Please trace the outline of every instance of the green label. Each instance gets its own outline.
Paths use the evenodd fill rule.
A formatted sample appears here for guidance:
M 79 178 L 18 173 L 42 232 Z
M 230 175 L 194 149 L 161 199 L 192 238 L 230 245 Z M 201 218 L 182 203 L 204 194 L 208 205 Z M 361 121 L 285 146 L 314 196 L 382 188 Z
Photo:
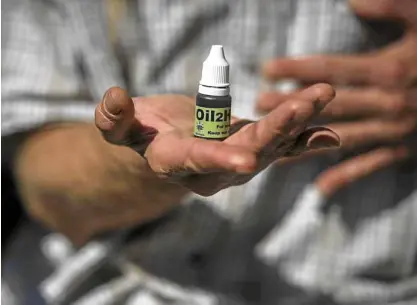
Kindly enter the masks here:
M 229 136 L 229 132 L 231 116 L 231 107 L 221 108 L 208 108 L 204 107 L 196 106 L 195 118 L 194 135 L 199 137 L 216 139 L 221 138 L 225 138 Z

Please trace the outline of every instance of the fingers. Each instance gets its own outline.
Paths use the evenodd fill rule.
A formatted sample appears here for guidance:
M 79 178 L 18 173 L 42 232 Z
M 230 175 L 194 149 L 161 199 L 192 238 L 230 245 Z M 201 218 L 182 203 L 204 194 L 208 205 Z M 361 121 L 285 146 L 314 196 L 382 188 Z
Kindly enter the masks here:
M 315 183 L 324 195 L 328 198 L 330 197 L 342 188 L 347 186 L 352 183 L 357 181 L 362 178 L 398 162 L 403 161 L 408 158 L 409 154 L 408 150 L 404 147 L 397 148 L 380 148 L 345 161 L 327 170 L 318 176 Z
M 306 89 L 301 98 L 286 101 L 279 106 L 258 122 L 245 126 L 237 133 L 229 139 L 237 144 L 248 146 L 258 152 L 262 150 L 266 146 L 278 138 L 285 142 L 285 139 L 295 139 L 304 130 L 306 125 L 333 99 L 335 93 L 332 87 L 326 84 L 319 84 Z
M 337 95 L 336 99 L 327 105 L 320 116 L 335 118 L 344 118 L 350 116 L 364 115 L 361 112 L 376 114 L 380 112 L 386 115 L 394 116 L 400 113 L 403 115 L 394 119 L 371 118 L 364 120 L 352 122 L 338 123 L 327 125 L 330 130 L 313 129 L 314 133 L 308 133 L 302 134 L 297 142 L 297 146 L 293 153 L 294 154 L 316 148 L 327 148 L 336 147 L 339 140 L 341 149 L 348 150 L 353 150 L 358 148 L 380 144 L 387 144 L 399 142 L 403 140 L 410 135 L 417 131 L 416 113 L 411 111 L 416 109 L 416 103 L 407 106 L 400 95 L 394 99 L 392 94 L 391 98 L 385 97 L 388 103 L 379 108 L 377 103 L 384 104 L 384 99 L 365 99 L 362 104 L 352 99 L 345 98 L 342 93 Z M 352 103 L 355 107 L 350 108 L 349 103 Z
M 237 173 L 252 173 L 256 168 L 256 157 L 253 152 L 239 146 L 229 145 L 223 142 L 217 141 L 209 141 L 196 138 L 182 138 L 174 133 L 155 138 L 155 139 L 148 148 L 145 156 L 152 169 L 158 174 L 163 177 L 172 177 L 184 175 L 188 175 L 192 173 L 232 172 Z
M 109 142 L 115 144 L 124 144 L 128 141 L 129 133 L 133 125 L 135 111 L 133 102 L 125 90 L 117 87 L 113 87 L 106 92 L 100 104 L 96 107 L 95 116 L 95 123 L 97 127 L 101 132 L 104 138 Z
M 322 111 L 321 116 L 326 118 L 339 119 L 357 117 L 379 116 L 388 117 L 396 117 L 399 115 L 417 111 L 417 90 L 413 89 L 408 91 L 387 91 L 376 88 L 369 89 L 363 88 L 356 89 L 338 89 L 336 98 Z
M 359 15 L 366 18 L 379 19 L 398 19 L 404 21 L 410 25 L 417 26 L 417 3 L 413 0 L 375 0 L 371 1 L 355 0 L 350 0 L 350 4 L 353 10 Z
M 281 104 L 291 99 L 303 99 L 307 98 L 311 95 L 311 91 L 316 89 L 313 86 L 303 90 L 299 90 L 289 93 L 271 91 L 269 92 L 264 92 L 259 95 L 256 105 L 256 110 L 262 113 L 270 112 Z
M 400 61 L 387 61 L 383 56 L 373 55 L 345 56 L 313 56 L 302 58 L 293 59 L 287 58 L 279 58 L 266 63 L 263 69 L 263 76 L 270 81 L 274 81 L 284 79 L 293 79 L 305 83 L 316 83 L 321 82 L 330 83 L 336 85 L 373 85 L 387 87 L 403 86 L 406 85 L 407 73 L 407 67 Z
M 338 123 L 327 126 L 336 133 L 340 138 L 341 144 L 341 148 L 345 150 L 352 150 L 357 148 L 379 144 L 387 144 L 400 142 L 417 130 L 417 123 L 414 115 L 413 115 L 395 120 L 386 120 L 376 119 L 364 121 L 344 123 Z
M 384 18 L 394 18 L 398 17 L 397 14 L 397 9 L 395 4 L 399 2 L 406 2 L 408 1 L 398 0 L 394 1 L 390 0 L 363 1 L 361 0 L 350 0 L 350 4 L 353 9 L 358 15 L 369 18 L 373 18 L 377 19 Z
M 405 91 L 389 91 L 376 88 L 356 88 L 354 89 L 338 89 L 336 96 L 320 113 L 320 117 L 331 119 L 342 119 L 363 117 L 376 116 L 395 117 L 401 114 L 417 111 L 417 89 L 412 89 Z M 288 94 L 277 92 L 268 92 L 260 95 L 257 104 L 257 110 L 264 112 L 268 112 L 275 108 L 289 98 L 295 96 L 300 97 L 302 93 L 294 93 Z

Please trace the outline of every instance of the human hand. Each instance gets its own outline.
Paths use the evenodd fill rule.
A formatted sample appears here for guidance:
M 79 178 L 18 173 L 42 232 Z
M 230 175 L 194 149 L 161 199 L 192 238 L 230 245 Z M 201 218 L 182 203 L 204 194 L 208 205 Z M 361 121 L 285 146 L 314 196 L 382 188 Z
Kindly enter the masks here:
M 307 125 L 335 97 L 331 85 L 319 84 L 302 91 L 303 99 L 294 98 L 284 102 L 259 122 L 251 122 L 234 118 L 231 128 L 233 134 L 223 142 L 199 139 L 193 136 L 195 102 L 192 98 L 176 95 L 166 95 L 131 99 L 123 89 L 111 88 L 105 95 L 102 102 L 96 109 L 96 125 L 101 131 L 105 139 L 111 143 L 131 147 L 147 160 L 149 167 L 157 176 L 177 183 L 196 193 L 207 196 L 227 187 L 247 182 L 257 173 L 280 157 L 296 155 L 312 149 L 338 147 L 339 140 L 336 134 L 328 129 L 318 128 L 306 130 Z
M 262 73 L 268 80 L 293 79 L 301 83 L 320 82 L 327 82 L 336 86 L 337 97 L 320 114 L 320 118 L 332 121 L 328 126 L 340 136 L 341 148 L 347 150 L 354 150 L 366 147 L 380 147 L 393 153 L 399 149 L 405 149 L 404 155 L 415 156 L 414 150 L 408 145 L 416 142 L 417 118 L 417 90 L 416 86 L 417 74 L 417 2 L 410 0 L 380 0 L 370 1 L 352 0 L 351 4 L 356 13 L 365 18 L 392 19 L 404 24 L 405 28 L 404 36 L 398 41 L 394 42 L 383 49 L 366 54 L 352 55 L 323 55 L 292 59 L 276 59 L 266 64 Z M 258 101 L 258 108 L 263 111 L 270 111 L 279 105 L 285 100 L 295 95 L 300 96 L 299 92 L 288 94 L 273 92 L 268 92 L 261 95 Z M 367 155 L 370 160 L 379 160 L 379 150 Z M 392 159 L 390 163 L 383 162 L 386 166 L 403 158 Z
M 105 141 L 95 126 L 89 123 L 62 123 L 43 127 L 36 131 L 23 143 L 16 157 L 14 171 L 19 197 L 30 216 L 48 228 L 63 233 L 76 245 L 82 245 L 93 237 L 105 232 L 133 227 L 159 217 L 177 206 L 189 191 L 177 185 L 167 183 L 156 177 L 147 165 L 146 161 L 141 158 L 132 150 L 126 147 L 112 145 Z

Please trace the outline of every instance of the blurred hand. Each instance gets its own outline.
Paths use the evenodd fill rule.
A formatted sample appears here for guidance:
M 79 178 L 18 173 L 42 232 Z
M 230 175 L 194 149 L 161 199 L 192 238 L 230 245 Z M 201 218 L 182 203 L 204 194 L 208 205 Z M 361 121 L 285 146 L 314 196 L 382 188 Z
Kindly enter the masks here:
M 264 77 L 269 80 L 293 79 L 301 83 L 326 82 L 336 86 L 337 95 L 332 103 L 328 104 L 319 116 L 333 122 L 328 126 L 340 136 L 341 148 L 347 150 L 354 150 L 366 147 L 381 147 L 344 164 L 361 172 L 373 171 L 414 155 L 414 151 L 410 145 L 414 144 L 417 140 L 417 1 L 411 0 L 351 0 L 351 4 L 356 13 L 364 18 L 395 20 L 404 24 L 406 29 L 402 38 L 381 50 L 359 55 L 322 55 L 294 59 L 280 58 L 267 63 L 263 70 Z M 265 92 L 259 98 L 257 106 L 260 111 L 272 111 L 284 101 L 295 95 L 302 99 L 302 93 L 285 94 L 277 92 Z M 342 177 L 347 174 L 345 166 L 333 167 L 334 177 Z M 374 163 L 373 170 L 367 167 Z M 348 177 L 345 182 L 353 180 Z
M 321 84 L 311 87 L 301 92 L 302 100 L 296 96 L 284 102 L 259 122 L 252 122 L 235 119 L 232 123 L 232 135 L 223 142 L 201 139 L 193 137 L 195 102 L 192 98 L 176 95 L 166 95 L 131 99 L 123 89 L 113 88 L 106 93 L 102 102 L 96 109 L 96 125 L 101 131 L 105 139 L 111 143 L 131 147 L 146 159 L 151 170 L 159 177 L 179 184 L 194 192 L 203 195 L 210 195 L 230 186 L 244 183 L 279 157 L 296 155 L 309 150 L 339 146 L 339 140 L 336 134 L 325 128 L 306 129 L 307 124 L 318 115 L 334 97 L 334 91 L 329 85 Z

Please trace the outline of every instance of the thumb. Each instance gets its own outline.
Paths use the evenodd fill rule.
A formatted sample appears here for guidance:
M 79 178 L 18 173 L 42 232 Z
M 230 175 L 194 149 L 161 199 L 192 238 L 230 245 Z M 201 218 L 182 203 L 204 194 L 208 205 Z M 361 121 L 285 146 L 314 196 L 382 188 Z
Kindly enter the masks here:
M 135 111 L 133 101 L 128 95 L 126 91 L 118 87 L 112 87 L 104 95 L 102 100 L 95 110 L 95 123 L 97 127 L 101 132 L 103 136 L 108 142 L 121 145 L 125 144 L 129 144 L 130 132 L 132 129 L 134 121 L 134 115 Z

